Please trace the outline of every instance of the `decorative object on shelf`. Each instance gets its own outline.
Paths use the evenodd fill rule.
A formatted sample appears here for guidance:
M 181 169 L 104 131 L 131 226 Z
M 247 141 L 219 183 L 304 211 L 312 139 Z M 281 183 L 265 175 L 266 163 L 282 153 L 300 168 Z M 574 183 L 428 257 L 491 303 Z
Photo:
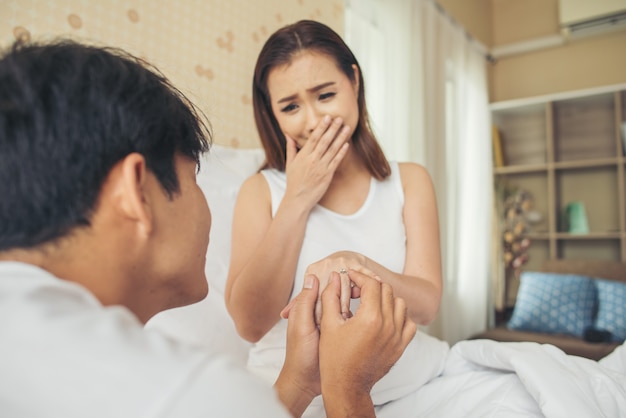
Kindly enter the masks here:
M 565 230 L 572 234 L 589 234 L 589 229 L 585 207 L 583 202 L 579 201 L 574 201 L 567 204 L 564 215 L 566 226 Z
M 533 205 L 533 197 L 527 190 L 519 189 L 507 190 L 506 184 L 504 187 L 504 203 L 503 207 L 504 222 L 503 235 L 504 259 L 505 267 L 509 272 L 513 272 L 517 278 L 522 266 L 528 261 L 529 257 L 527 251 L 530 245 L 530 240 L 526 235 L 529 228 L 528 214 L 531 213 Z
M 531 193 L 507 182 L 503 177 L 496 182 L 496 188 L 502 216 L 502 252 L 504 260 L 504 284 L 505 306 L 508 298 L 509 290 L 512 280 L 519 279 L 522 268 L 529 260 L 528 249 L 530 245 L 530 240 L 527 235 L 530 227 L 529 213 L 533 217 L 540 217 L 537 212 L 532 210 L 533 204 L 533 197 Z
M 505 164 L 504 153 L 501 136 L 497 126 L 492 125 L 492 131 L 493 153 L 493 161 L 495 167 L 503 167 Z

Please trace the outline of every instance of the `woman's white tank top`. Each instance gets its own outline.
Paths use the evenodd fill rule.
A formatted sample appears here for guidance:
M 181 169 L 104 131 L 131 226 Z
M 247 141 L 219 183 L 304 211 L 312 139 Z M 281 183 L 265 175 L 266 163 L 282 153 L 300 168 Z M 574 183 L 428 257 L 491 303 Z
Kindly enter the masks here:
M 394 272 L 402 272 L 406 255 L 406 234 L 403 219 L 404 195 L 397 161 L 391 163 L 391 175 L 383 181 L 379 181 L 372 177 L 368 195 L 363 205 L 355 213 L 348 215 L 339 214 L 319 205 L 315 206 L 309 216 L 294 280 L 292 298 L 298 294 L 302 287 L 306 268 L 311 264 L 335 252 L 347 250 L 363 254 Z M 425 383 L 418 381 L 425 365 L 420 362 L 416 341 L 412 341 L 404 355 L 386 376 L 373 387 L 372 396 L 375 404 L 381 404 L 405 395 Z M 281 320 L 257 343 L 250 349 L 248 365 L 251 371 L 263 377 L 273 384 L 283 364 L 285 356 L 287 320 Z M 286 173 L 270 169 L 262 171 L 271 191 L 272 216 L 274 216 L 283 198 L 286 187 Z M 354 299 L 351 305 L 352 313 L 356 312 L 360 300 Z M 418 332 L 419 338 L 430 339 L 428 335 Z M 411 370 L 417 371 L 412 375 Z

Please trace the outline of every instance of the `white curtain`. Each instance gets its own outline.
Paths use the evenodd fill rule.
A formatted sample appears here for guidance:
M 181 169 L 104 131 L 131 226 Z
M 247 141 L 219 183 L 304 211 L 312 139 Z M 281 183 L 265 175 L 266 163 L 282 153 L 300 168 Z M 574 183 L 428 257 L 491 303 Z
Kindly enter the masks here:
M 451 343 L 464 339 L 485 328 L 489 322 L 492 310 L 490 293 L 491 269 L 492 163 L 485 52 L 484 48 L 472 39 L 431 0 L 346 0 L 346 41 L 353 50 L 363 69 L 368 106 L 374 129 L 389 159 L 416 162 L 425 166 L 433 177 L 439 205 L 444 281 L 444 294 L 438 319 L 425 330 Z

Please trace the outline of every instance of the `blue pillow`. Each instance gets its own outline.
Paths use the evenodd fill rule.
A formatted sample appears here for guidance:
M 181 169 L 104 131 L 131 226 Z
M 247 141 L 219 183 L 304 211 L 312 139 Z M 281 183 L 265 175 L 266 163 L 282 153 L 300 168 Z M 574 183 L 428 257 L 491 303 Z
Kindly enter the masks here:
M 522 272 L 520 285 L 512 317 L 506 326 L 510 329 L 535 332 L 567 334 L 582 338 L 586 328 L 593 325 L 597 298 L 596 288 L 593 279 L 584 276 L 565 274 L 534 272 Z
M 622 342 L 626 340 L 626 284 L 619 282 L 601 279 L 595 279 L 598 296 L 598 310 L 595 325 L 595 329 L 610 331 L 612 334 L 612 341 L 617 342 Z

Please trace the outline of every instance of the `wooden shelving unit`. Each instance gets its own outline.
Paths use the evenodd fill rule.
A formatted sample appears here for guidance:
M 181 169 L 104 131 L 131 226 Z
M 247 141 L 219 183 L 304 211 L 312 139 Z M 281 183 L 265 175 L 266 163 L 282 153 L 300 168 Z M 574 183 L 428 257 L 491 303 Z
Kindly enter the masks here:
M 528 191 L 533 195 L 534 207 L 542 216 L 542 220 L 533 225 L 526 235 L 532 242 L 528 252 L 530 259 L 523 269 L 530 270 L 537 269 L 547 259 L 602 259 L 626 261 L 626 160 L 621 128 L 626 122 L 626 84 L 596 89 L 515 101 L 495 103 L 491 105 L 492 121 L 498 129 L 505 165 L 501 167 L 494 167 L 495 182 L 504 180 L 511 185 Z M 582 202 L 586 211 L 589 228 L 589 234 L 571 234 L 564 229 L 563 214 L 566 206 L 573 201 Z M 507 283 L 507 306 L 513 306 L 519 283 Z

